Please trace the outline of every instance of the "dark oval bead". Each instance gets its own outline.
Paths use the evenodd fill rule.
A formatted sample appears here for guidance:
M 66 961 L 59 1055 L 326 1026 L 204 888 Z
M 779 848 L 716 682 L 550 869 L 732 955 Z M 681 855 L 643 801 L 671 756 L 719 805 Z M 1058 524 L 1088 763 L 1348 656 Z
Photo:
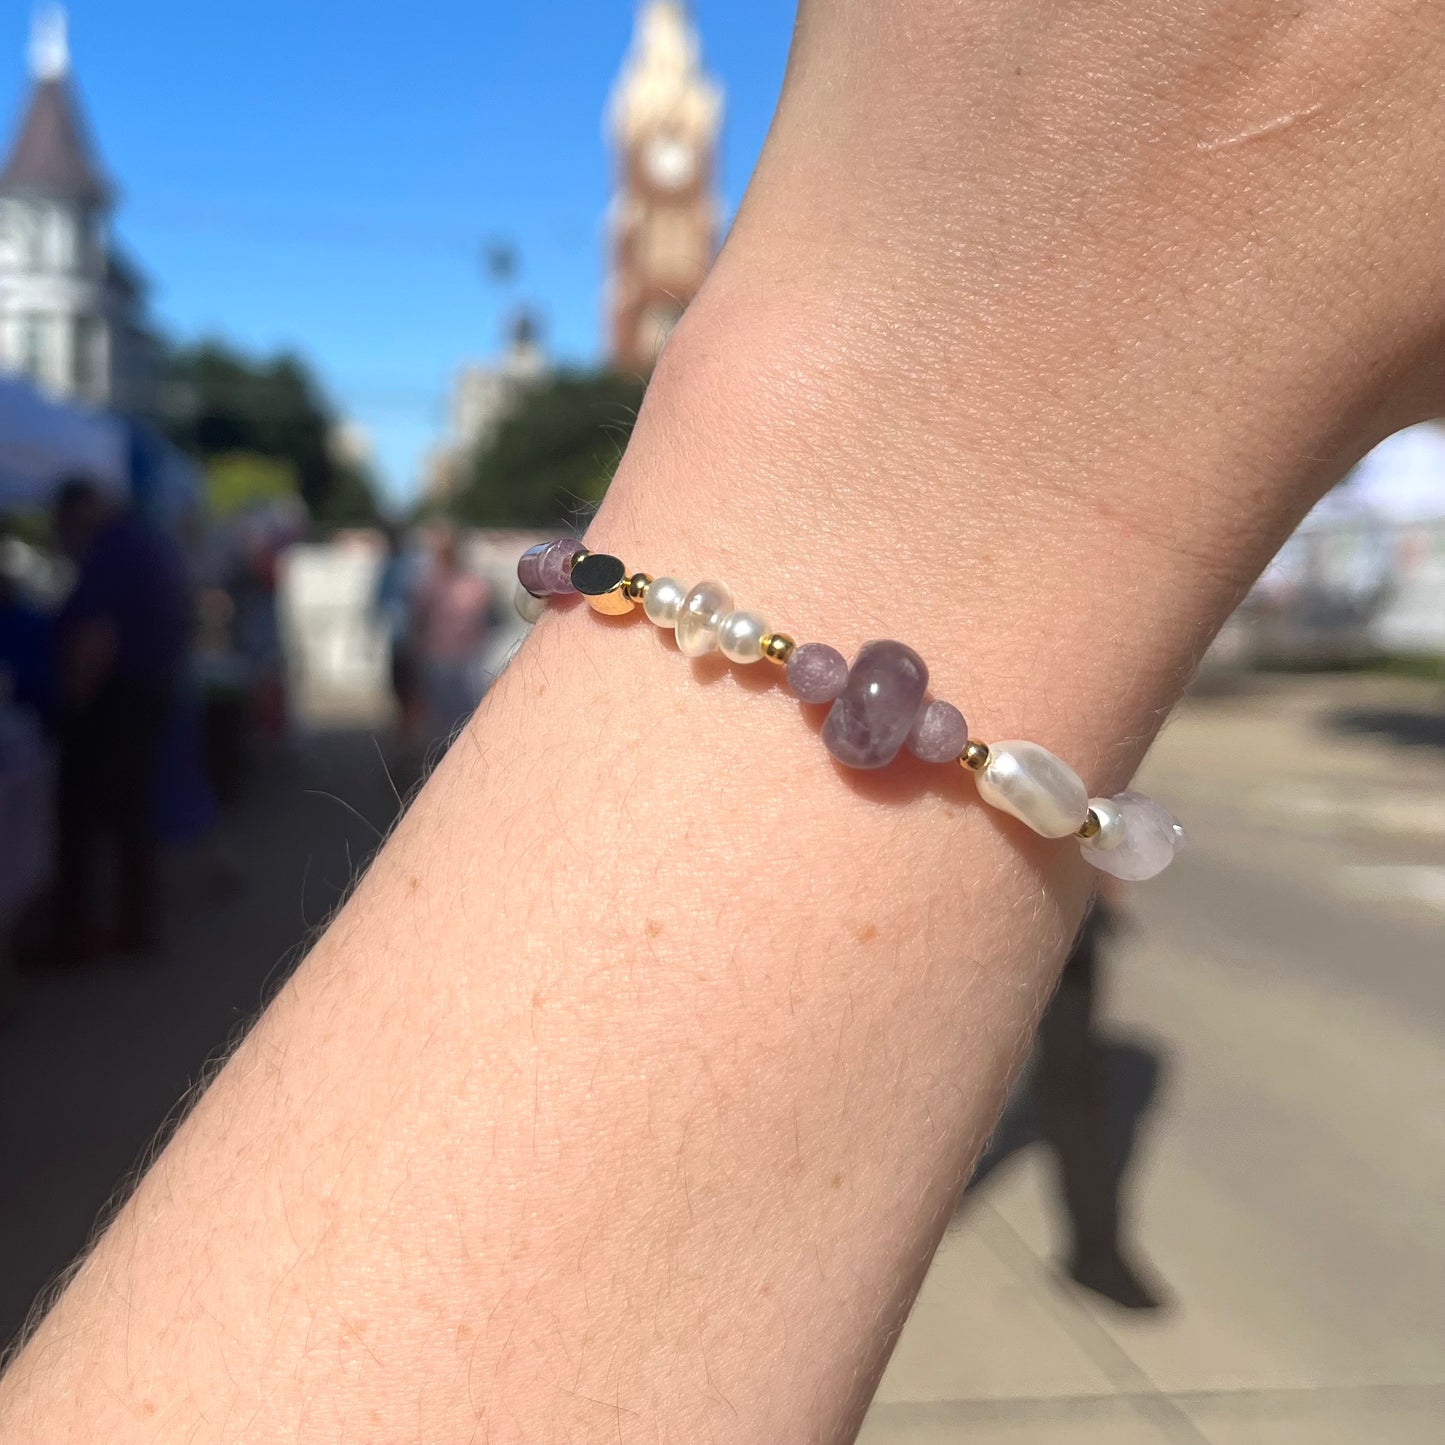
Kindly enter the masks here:
M 904 644 L 889 640 L 870 641 L 861 649 L 850 670 L 846 686 L 830 710 L 822 729 L 823 741 L 836 758 L 847 766 L 863 769 L 881 768 L 893 760 L 910 734 L 926 692 L 929 671 L 920 656 Z
M 569 575 L 571 587 L 585 596 L 601 596 L 615 589 L 626 578 L 626 568 L 621 560 L 608 554 L 591 553 L 571 567 Z

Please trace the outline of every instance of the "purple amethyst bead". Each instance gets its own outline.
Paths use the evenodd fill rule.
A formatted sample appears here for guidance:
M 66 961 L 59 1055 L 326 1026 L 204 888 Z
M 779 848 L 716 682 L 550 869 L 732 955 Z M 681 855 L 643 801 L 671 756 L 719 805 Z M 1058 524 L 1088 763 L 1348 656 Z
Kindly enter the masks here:
M 806 643 L 797 647 L 788 661 L 786 671 L 789 688 L 797 698 L 806 703 L 831 703 L 843 692 L 848 676 L 848 665 L 842 654 L 828 644 Z
M 575 538 L 564 538 L 553 542 L 546 548 L 538 567 L 539 578 L 546 592 L 552 594 L 568 593 L 574 591 L 570 578 L 572 559 L 583 545 Z
M 921 761 L 933 763 L 946 763 L 956 761 L 963 752 L 968 740 L 967 724 L 963 715 L 957 707 L 943 700 L 934 699 L 927 702 L 918 713 L 907 739 L 907 747 Z
M 836 758 L 846 766 L 863 769 L 881 768 L 893 760 L 910 734 L 927 690 L 928 670 L 920 656 L 906 645 L 888 639 L 865 643 L 849 671 L 846 686 L 830 710 L 822 728 L 823 741 Z
M 546 596 L 546 590 L 542 582 L 540 569 L 542 558 L 552 543 L 542 543 L 529 548 L 518 561 L 517 568 L 518 581 L 525 590 L 535 596 Z

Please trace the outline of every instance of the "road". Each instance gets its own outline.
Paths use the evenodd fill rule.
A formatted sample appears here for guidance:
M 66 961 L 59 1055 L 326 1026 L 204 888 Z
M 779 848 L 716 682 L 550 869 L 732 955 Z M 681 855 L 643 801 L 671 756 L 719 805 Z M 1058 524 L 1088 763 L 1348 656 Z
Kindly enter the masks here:
M 862 1438 L 871 1445 L 935 1442 L 1107 1442 L 1111 1445 L 1391 1445 L 1440 1440 L 1445 1413 L 1445 787 L 1445 697 L 1419 686 L 1351 678 L 1285 681 L 1244 696 L 1193 701 L 1164 733 L 1141 782 L 1188 817 L 1193 845 L 1172 870 L 1131 897 L 1134 926 L 1114 951 L 1106 1030 L 1118 1057 L 1155 1078 L 1133 1157 L 1136 1239 L 1176 1297 L 1170 1311 L 1143 1319 L 1059 1284 L 1051 1261 L 1059 1245 L 1048 1160 L 1040 1146 L 1013 1153 L 964 1201 L 897 1349 Z
M 1193 698 L 1164 732 L 1142 782 L 1188 819 L 1194 846 L 1165 877 L 1134 891 L 1132 927 L 1111 958 L 1107 1028 L 1123 1106 L 1134 1116 L 1135 1237 L 1175 1296 L 1174 1308 L 1154 1318 L 1132 1317 L 1056 1282 L 1048 1158 L 1034 1145 L 1008 1154 L 959 1208 L 864 1429 L 869 1445 L 946 1442 L 1262 1445 L 1407 1445 L 1441 1438 L 1445 1390 L 1445 696 L 1422 686 L 1360 678 L 1280 680 L 1233 696 Z M 141 1156 L 157 1127 L 329 911 L 396 808 L 378 751 L 364 730 L 321 732 L 269 775 L 224 832 L 241 887 L 225 888 L 215 857 L 192 849 L 174 860 L 174 945 L 167 960 L 144 971 L 114 969 L 30 983 L 0 1037 L 0 1339 L 14 1333 L 36 1293 L 82 1245 L 97 1212 Z

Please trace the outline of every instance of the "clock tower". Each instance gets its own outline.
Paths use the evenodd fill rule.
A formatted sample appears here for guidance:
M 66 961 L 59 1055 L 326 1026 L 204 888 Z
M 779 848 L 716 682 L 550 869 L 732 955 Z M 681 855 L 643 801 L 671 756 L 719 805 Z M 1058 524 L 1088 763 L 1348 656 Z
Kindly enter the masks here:
M 610 121 L 617 158 L 617 187 L 610 224 L 609 326 L 611 360 L 619 369 L 649 374 L 664 341 L 698 288 L 712 260 L 717 242 L 718 209 L 715 198 L 715 151 L 722 110 L 722 92 L 701 70 L 697 35 L 679 0 L 646 0 L 640 8 L 633 43 L 612 95 Z

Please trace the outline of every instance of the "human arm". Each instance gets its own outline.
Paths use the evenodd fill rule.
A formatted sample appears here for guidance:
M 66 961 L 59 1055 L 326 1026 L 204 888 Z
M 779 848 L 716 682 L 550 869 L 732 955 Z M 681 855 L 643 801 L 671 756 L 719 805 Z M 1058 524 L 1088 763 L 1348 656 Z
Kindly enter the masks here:
M 918 769 L 862 780 L 839 775 L 791 701 L 750 672 L 691 666 L 641 623 L 614 627 L 577 611 L 546 617 L 335 923 L 179 1132 L 4 1383 L 0 1420 L 13 1440 L 659 1439 L 840 1440 L 857 1418 L 1081 912 L 1089 881 L 1072 845 L 1044 844 Z M 1021 5 L 810 1 L 768 152 L 721 261 L 664 357 L 623 469 L 588 540 L 654 572 L 722 578 L 782 628 L 843 647 L 890 635 L 915 645 L 982 735 L 1035 737 L 1074 763 L 1097 792 L 1123 784 L 1215 627 L 1304 507 L 1377 434 L 1434 407 L 1442 280 L 1429 214 L 1438 214 L 1441 44 L 1427 6 L 1166 3 Z

